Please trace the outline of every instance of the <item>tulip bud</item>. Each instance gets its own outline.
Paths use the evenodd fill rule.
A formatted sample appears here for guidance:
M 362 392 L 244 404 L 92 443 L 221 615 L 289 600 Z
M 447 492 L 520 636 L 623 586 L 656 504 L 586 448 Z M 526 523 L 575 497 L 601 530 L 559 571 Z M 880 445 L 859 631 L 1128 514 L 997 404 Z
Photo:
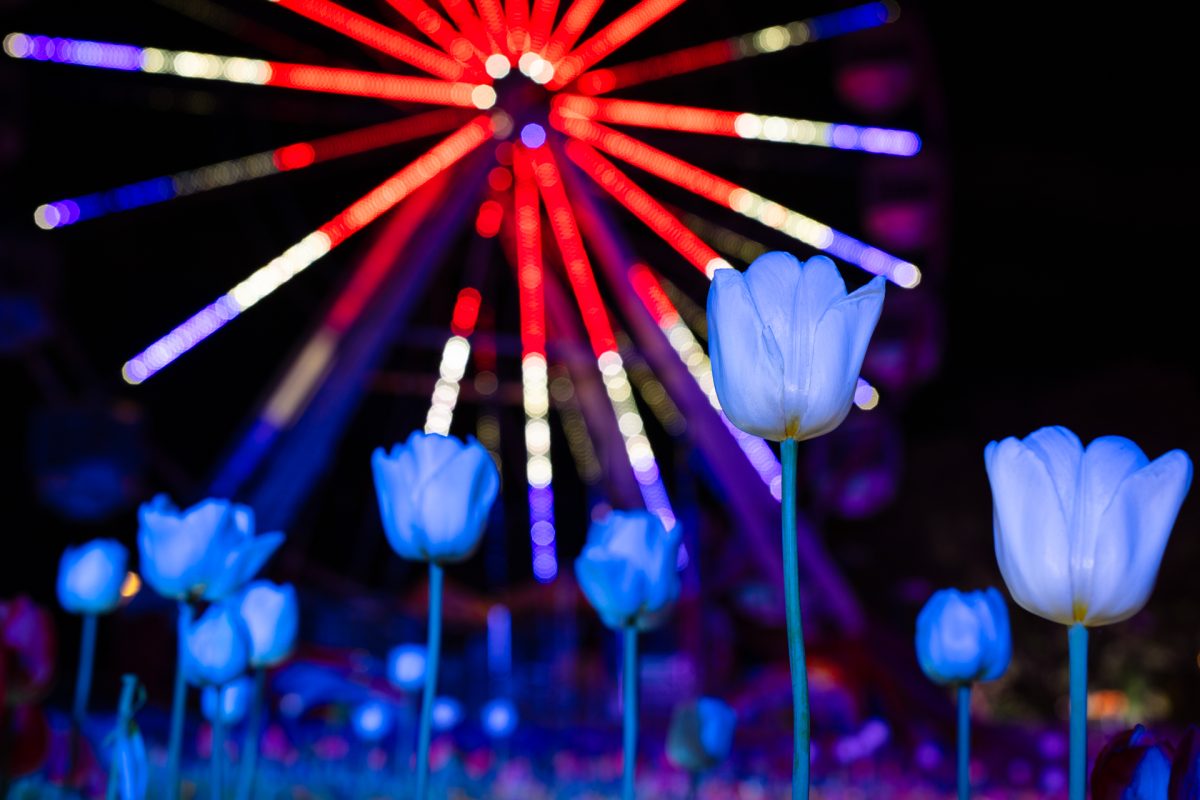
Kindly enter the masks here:
M 704 697 L 696 701 L 678 705 L 673 713 L 668 733 L 666 753 L 668 759 L 675 767 L 691 772 L 699 772 L 716 766 L 729 757 L 737 717 L 736 712 L 726 703 L 716 698 Z
M 250 583 L 241 594 L 237 603 L 240 616 L 248 631 L 251 645 L 250 665 L 254 667 L 275 666 L 288 658 L 294 648 L 299 624 L 298 604 L 294 587 L 289 584 L 280 585 L 263 580 Z
M 211 607 L 196 621 L 189 626 L 184 633 L 183 668 L 189 682 L 201 686 L 208 685 L 223 686 L 242 674 L 248 666 L 251 648 L 248 632 L 236 609 L 226 604 L 218 604 Z
M 1128 800 L 1132 798 L 1160 798 L 1166 800 L 1171 773 L 1171 755 L 1167 746 L 1155 743 L 1142 725 L 1136 727 L 1112 738 L 1096 758 L 1091 777 L 1091 800 Z
M 953 589 L 937 591 L 923 607 L 918 617 L 915 641 L 920 667 L 932 681 L 945 685 L 962 684 L 996 679 L 1004 673 L 1010 661 L 1012 648 L 1009 619 L 1005 603 L 997 590 L 990 588 L 984 591 L 963 593 Z
M 78 614 L 103 614 L 114 610 L 121 600 L 121 588 L 126 576 L 129 551 L 119 542 L 109 539 L 98 539 L 76 547 L 68 547 L 64 552 L 60 561 L 57 583 L 57 592 L 60 603 L 66 611 Z
M 585 546 L 575 563 L 576 576 L 581 589 L 606 625 L 615 628 L 634 626 L 644 631 L 660 624 L 679 595 L 680 583 L 676 566 L 681 536 L 678 526 L 668 533 L 658 517 L 646 511 L 615 511 L 591 525 Z

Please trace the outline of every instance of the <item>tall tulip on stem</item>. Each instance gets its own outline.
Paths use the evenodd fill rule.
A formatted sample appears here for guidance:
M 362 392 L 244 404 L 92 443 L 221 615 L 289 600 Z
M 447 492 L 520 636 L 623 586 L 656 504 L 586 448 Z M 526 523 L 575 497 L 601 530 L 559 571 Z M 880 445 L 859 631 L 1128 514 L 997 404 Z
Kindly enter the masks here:
M 418 739 L 416 800 L 428 798 L 430 736 L 440 653 L 444 564 L 467 559 L 479 546 L 491 508 L 499 489 L 499 475 L 489 453 L 472 437 L 465 443 L 453 437 L 413 432 L 403 445 L 395 444 L 390 453 L 379 447 L 372 456 L 372 466 L 382 521 L 390 544 L 400 557 L 429 563 L 429 609 L 427 659 Z
M 1084 800 L 1086 792 L 1087 718 L 1087 628 L 1123 621 L 1137 613 L 1149 599 L 1174 521 L 1192 480 L 1192 463 L 1184 451 L 1174 450 L 1151 462 L 1134 442 L 1116 435 L 1097 438 L 1086 447 L 1065 427 L 1046 427 L 1021 440 L 1012 437 L 986 445 L 985 462 L 993 494 L 995 549 L 1000 570 L 1015 602 L 1032 613 L 1068 627 L 1070 691 L 1069 800 Z
M 680 584 L 677 567 L 681 535 L 677 526 L 668 532 L 658 517 L 646 511 L 616 511 L 591 525 L 585 546 L 575 563 L 576 576 L 582 591 L 607 626 L 622 631 L 624 643 L 623 700 L 623 799 L 634 799 L 637 750 L 638 659 L 637 655 L 638 633 L 663 623 L 679 594 Z
M 809 706 L 800 601 L 796 529 L 796 463 L 798 443 L 837 429 L 849 412 L 865 352 L 882 309 L 885 279 L 878 277 L 849 295 L 835 265 L 825 257 L 813 257 L 803 264 L 787 253 L 771 252 L 756 259 L 744 274 L 731 269 L 716 270 L 708 300 L 710 354 L 718 398 L 729 421 L 748 433 L 781 442 L 782 480 L 782 543 L 786 614 L 794 709 L 793 798 L 809 797 Z

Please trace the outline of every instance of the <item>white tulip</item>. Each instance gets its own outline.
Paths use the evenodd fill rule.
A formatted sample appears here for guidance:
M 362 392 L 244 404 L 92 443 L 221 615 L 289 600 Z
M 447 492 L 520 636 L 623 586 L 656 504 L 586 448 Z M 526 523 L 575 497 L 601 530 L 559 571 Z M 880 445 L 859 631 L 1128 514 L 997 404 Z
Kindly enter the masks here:
M 1085 450 L 1077 436 L 1063 427 L 1046 427 L 1021 440 L 1012 437 L 986 445 L 985 460 L 994 500 L 995 549 L 1000 569 L 1015 602 L 1032 613 L 1065 625 L 1097 626 L 1118 622 L 1137 614 L 1149 598 L 1175 518 L 1192 480 L 1192 463 L 1184 451 L 1172 450 L 1151 463 L 1136 444 L 1122 437 L 1109 436 L 1096 439 Z
M 803 264 L 789 254 L 774 251 L 757 258 L 743 274 L 730 269 L 716 271 L 708 299 L 710 351 L 717 395 L 725 414 L 740 430 L 775 441 L 810 439 L 836 429 L 849 412 L 866 349 L 882 309 L 885 280 L 879 276 L 849 295 L 837 269 L 827 257 L 813 257 Z

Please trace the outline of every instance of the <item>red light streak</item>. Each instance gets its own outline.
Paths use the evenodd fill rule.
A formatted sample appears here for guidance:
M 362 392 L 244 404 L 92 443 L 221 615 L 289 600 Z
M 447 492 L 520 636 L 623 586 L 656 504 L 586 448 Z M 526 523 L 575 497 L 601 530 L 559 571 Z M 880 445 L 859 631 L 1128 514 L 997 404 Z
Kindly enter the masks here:
M 574 96 L 562 96 L 561 105 L 562 110 L 577 113 L 599 122 L 663 129 L 675 131 L 737 137 L 735 122 L 741 112 L 715 110 L 686 106 L 648 102 Z
M 443 81 L 420 77 L 401 76 L 347 69 L 274 62 L 267 62 L 271 72 L 264 85 L 328 93 L 372 97 L 390 100 L 471 108 L 476 107 L 470 96 L 476 85 L 468 83 Z
M 475 224 L 477 233 L 484 238 L 494 238 L 499 232 L 503 223 L 504 213 L 503 205 L 494 200 L 486 200 L 481 205 L 478 211 Z
M 535 0 L 529 27 L 530 41 L 530 51 L 540 53 L 548 42 L 560 3 L 559 0 Z
M 655 318 L 660 327 L 669 327 L 681 319 L 675 307 L 650 268 L 644 264 L 636 263 L 629 268 L 629 276 L 632 287 L 645 307 Z
M 318 229 L 329 237 L 331 249 L 376 219 L 424 184 L 451 166 L 491 137 L 493 130 L 490 117 L 480 116 L 443 140 Z
M 544 286 L 544 266 L 541 247 L 541 225 L 537 184 L 534 174 L 534 168 L 528 152 L 524 147 L 518 147 L 515 165 L 516 169 L 515 205 L 516 209 L 516 247 L 522 346 L 523 355 L 538 354 L 546 356 L 546 332 Z
M 638 84 L 732 62 L 741 57 L 735 39 L 726 39 L 692 47 L 610 68 L 595 70 L 580 76 L 575 88 L 583 94 L 595 95 Z
M 575 44 L 602 5 L 603 0 L 574 0 L 557 28 L 552 35 L 546 49 L 545 58 L 553 64 L 557 63 Z
M 463 77 L 466 70 L 462 63 L 397 31 L 380 24 L 327 0 L 275 0 L 278 4 L 346 36 L 392 56 L 397 59 L 443 79 L 454 81 Z
M 466 62 L 475 56 L 475 49 L 469 41 L 463 37 L 434 9 L 422 0 L 387 0 L 387 2 L 407 19 L 426 36 L 437 44 L 450 55 L 459 61 Z
M 481 302 L 481 295 L 475 288 L 465 287 L 459 293 L 453 311 L 451 325 L 452 332 L 463 337 L 469 337 L 473 332 L 478 319 Z
M 684 0 L 643 0 L 581 45 L 555 66 L 556 74 L 548 89 L 558 89 L 568 84 L 590 67 L 627 43 L 684 2 Z
M 510 47 L 515 52 L 520 53 L 529 49 L 529 0 L 506 0 L 507 14 L 507 23 Z
M 597 356 L 616 349 L 616 341 L 570 204 L 567 196 L 555 158 L 548 148 L 542 147 L 531 153 L 535 176 L 550 219 L 552 230 L 594 351 Z
M 491 39 L 497 43 L 502 53 L 509 56 L 512 61 L 511 48 L 508 43 L 508 34 L 506 24 L 506 16 L 499 0 L 477 0 L 479 15 Z
M 337 134 L 307 142 L 296 143 L 279 148 L 273 153 L 273 160 L 277 168 L 282 171 L 300 169 L 316 163 L 365 152 L 445 131 L 464 121 L 462 112 L 447 109 L 434 111 L 341 134 Z
M 602 187 L 692 264 L 707 275 L 713 262 L 721 260 L 720 256 L 645 191 L 632 182 L 610 162 L 588 145 L 578 141 L 570 141 L 566 147 L 566 154 Z
M 494 49 L 489 41 L 487 33 L 468 0 L 441 0 L 442 5 L 455 24 L 462 33 L 480 52 L 490 54 Z

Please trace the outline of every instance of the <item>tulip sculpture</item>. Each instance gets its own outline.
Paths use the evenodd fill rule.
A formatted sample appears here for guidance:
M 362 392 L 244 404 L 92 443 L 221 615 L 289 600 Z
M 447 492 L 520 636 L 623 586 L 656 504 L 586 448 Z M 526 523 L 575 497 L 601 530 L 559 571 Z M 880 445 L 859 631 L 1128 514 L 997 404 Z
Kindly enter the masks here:
M 919 664 L 926 675 L 935 683 L 956 688 L 958 717 L 957 740 L 957 783 L 959 800 L 966 800 L 970 794 L 969 755 L 970 699 L 973 682 L 997 680 L 1005 671 L 1011 659 L 1012 645 L 1007 607 L 997 590 L 990 588 L 982 592 L 963 593 L 953 589 L 938 590 L 927 602 L 918 616 L 915 642 Z
M 140 507 L 138 539 L 139 557 L 142 574 L 148 584 L 162 596 L 176 600 L 179 606 L 179 662 L 175 681 L 169 739 L 166 796 L 167 800 L 176 800 L 179 793 L 179 767 L 183 736 L 186 683 L 184 668 L 184 632 L 191 626 L 194 614 L 193 603 L 199 600 L 220 601 L 238 590 L 258 572 L 269 557 L 283 542 L 283 533 L 269 533 L 256 537 L 253 509 L 223 500 L 209 499 L 181 512 L 163 495 Z
M 788 253 L 771 252 L 757 258 L 744 274 L 731 269 L 716 270 L 709 294 L 707 311 L 714 382 L 721 406 L 728 419 L 742 431 L 781 443 L 783 475 L 782 519 L 785 601 L 794 708 L 793 799 L 809 797 L 809 708 L 800 600 L 796 530 L 796 467 L 798 442 L 835 430 L 849 413 L 866 348 L 881 312 L 884 296 L 884 277 L 878 277 L 849 295 L 833 262 L 819 255 L 802 264 Z
M 665 620 L 680 591 L 677 562 L 681 536 L 677 527 L 668 533 L 658 517 L 646 511 L 615 511 L 590 526 L 585 546 L 575 563 L 576 577 L 583 593 L 608 627 L 624 632 L 623 705 L 623 736 L 624 748 L 623 799 L 633 800 L 637 747 L 638 661 L 637 636 L 640 631 L 655 627 Z
M 1069 800 L 1084 800 L 1086 772 L 1087 648 L 1089 627 L 1121 622 L 1137 613 L 1149 598 L 1174 521 L 1191 482 L 1193 464 L 1185 453 L 1176 449 L 1151 462 L 1135 443 L 1119 436 L 1097 438 L 1085 449 L 1074 433 L 1062 427 L 1046 427 L 1021 440 L 1012 437 L 986 445 L 985 462 L 993 494 L 995 548 L 1000 570 L 1015 602 L 1032 613 L 1068 627 L 1070 676 Z
M 688 772 L 690 777 L 689 799 L 696 800 L 699 796 L 700 776 L 702 772 L 712 768 L 729 757 L 737 716 L 735 711 L 723 701 L 710 697 L 703 697 L 695 701 L 679 705 L 673 713 L 666 743 L 666 756 L 673 765 Z
M 245 695 L 249 709 L 250 718 L 245 732 L 245 743 L 238 781 L 237 796 L 240 800 L 250 800 L 257 762 L 267 669 L 276 666 L 289 658 L 295 646 L 299 623 L 299 611 L 295 588 L 289 584 L 278 585 L 263 579 L 249 584 L 236 598 L 238 612 L 248 632 L 250 643 L 249 664 L 254 673 L 253 683 L 245 679 Z M 230 686 L 243 685 L 241 681 Z
M 207 689 L 216 689 L 218 699 L 223 698 L 226 688 L 245 672 L 249 664 L 251 646 L 249 633 L 235 606 L 226 601 L 212 606 L 196 621 L 187 628 L 184 637 L 184 672 L 189 683 Z M 220 703 L 212 703 L 216 707 L 210 719 L 212 725 L 211 790 L 213 800 L 220 800 L 224 795 L 223 754 L 226 717 Z
M 128 560 L 128 549 L 116 540 L 97 539 L 77 547 L 68 547 L 61 557 L 57 579 L 57 593 L 60 604 L 68 612 L 81 615 L 83 619 L 80 652 L 71 724 L 68 776 L 73 773 L 79 734 L 86 712 L 91 685 L 95 652 L 98 616 L 115 610 L 121 599 L 121 589 L 126 576 Z
M 428 794 L 429 750 L 432 712 L 436 695 L 440 639 L 444 564 L 461 561 L 469 557 L 479 546 L 491 508 L 499 491 L 499 474 L 486 449 L 471 437 L 466 443 L 452 437 L 414 431 L 403 445 L 395 445 L 390 453 L 379 447 L 371 458 L 382 523 L 391 546 L 403 558 L 429 562 L 429 612 L 427 658 L 418 740 L 416 800 L 426 800 Z

